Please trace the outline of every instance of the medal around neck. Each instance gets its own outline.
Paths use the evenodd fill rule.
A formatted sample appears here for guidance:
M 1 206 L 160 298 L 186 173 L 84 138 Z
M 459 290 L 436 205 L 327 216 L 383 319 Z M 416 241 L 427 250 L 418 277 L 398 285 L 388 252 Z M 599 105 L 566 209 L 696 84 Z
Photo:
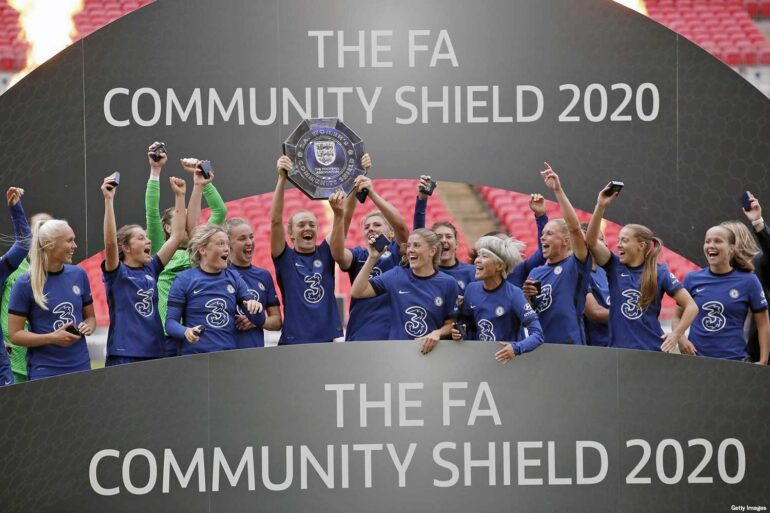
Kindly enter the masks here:
M 284 154 L 292 159 L 293 167 L 287 178 L 311 199 L 327 199 L 335 192 L 341 190 L 349 195 L 353 189 L 353 182 L 357 176 L 366 173 L 361 164 L 361 159 L 365 153 L 363 140 L 338 118 L 315 118 L 303 120 L 284 143 Z

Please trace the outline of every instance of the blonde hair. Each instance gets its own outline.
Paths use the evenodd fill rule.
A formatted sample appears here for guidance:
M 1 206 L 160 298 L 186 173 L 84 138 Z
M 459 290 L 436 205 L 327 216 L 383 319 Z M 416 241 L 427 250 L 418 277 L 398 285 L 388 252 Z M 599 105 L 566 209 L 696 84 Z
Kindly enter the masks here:
M 232 230 L 238 226 L 248 225 L 251 229 L 250 223 L 246 220 L 242 218 L 238 217 L 234 217 L 226 220 L 223 226 L 229 238 L 231 237 Z
M 745 271 L 754 272 L 754 266 L 752 260 L 753 255 L 749 256 L 747 251 L 738 251 L 737 236 L 734 230 L 727 224 L 731 223 L 722 223 L 719 225 L 714 226 L 708 229 L 718 228 L 723 229 L 727 234 L 727 242 L 732 245 L 734 250 L 730 262 L 731 266 Z M 745 226 L 739 223 L 737 223 L 741 226 Z
M 731 231 L 735 237 L 735 256 L 738 260 L 751 262 L 754 256 L 761 252 L 754 237 L 746 225 L 739 221 L 725 221 L 719 224 Z
M 362 221 L 362 225 L 366 223 L 366 221 L 372 217 L 377 217 L 381 218 L 383 222 L 389 229 L 390 233 L 395 232 L 391 224 L 379 210 L 374 210 L 365 215 Z
M 294 221 L 295 217 L 301 214 L 309 214 L 315 221 L 317 225 L 318 223 L 317 217 L 311 211 L 307 210 L 299 210 L 301 211 L 294 212 L 289 218 L 287 225 L 287 230 L 290 237 L 293 235 L 293 229 Z
M 425 228 L 421 228 L 413 231 L 409 236 L 416 235 L 422 238 L 428 245 L 428 246 L 437 250 L 433 258 L 432 262 L 434 270 L 438 268 L 440 262 L 442 249 L 442 245 L 434 231 Z M 402 251 L 402 263 L 408 267 L 408 259 L 406 251 Z
M 654 301 L 658 293 L 657 278 L 657 261 L 663 246 L 662 242 L 659 238 L 654 236 L 653 232 L 645 226 L 637 224 L 629 224 L 622 227 L 631 231 L 632 236 L 640 242 L 644 244 L 643 252 L 644 256 L 643 267 L 641 278 L 640 292 L 641 296 L 638 305 L 642 310 L 646 310 L 649 305 Z
M 227 231 L 220 225 L 205 224 L 196 227 L 188 243 L 188 252 L 192 265 L 195 267 L 199 266 L 201 258 L 200 249 L 208 244 L 212 237 L 218 233 L 225 233 L 227 236 Z
M 505 265 L 501 273 L 504 280 L 508 275 L 518 263 L 522 261 L 521 252 L 525 245 L 520 241 L 507 237 L 505 239 L 495 236 L 483 236 L 476 241 L 475 248 L 477 253 L 484 251 L 490 252 Z
M 47 280 L 48 256 L 47 251 L 55 240 L 63 236 L 67 229 L 71 229 L 66 220 L 53 219 L 51 220 L 41 220 L 36 222 L 32 229 L 32 240 L 29 255 L 30 260 L 29 271 L 31 287 L 35 302 L 42 310 L 48 310 L 47 303 L 47 299 L 44 293 L 44 288 Z

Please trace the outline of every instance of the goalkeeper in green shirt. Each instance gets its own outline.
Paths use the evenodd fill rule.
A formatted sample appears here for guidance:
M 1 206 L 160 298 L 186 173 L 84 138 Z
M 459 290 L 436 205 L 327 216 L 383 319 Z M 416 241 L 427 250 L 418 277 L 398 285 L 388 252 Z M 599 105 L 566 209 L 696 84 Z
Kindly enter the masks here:
M 207 223 L 221 225 L 225 221 L 227 210 L 221 196 L 212 183 L 213 173 L 208 178 L 204 178 L 198 168 L 199 160 L 191 158 L 181 159 L 182 168 L 194 175 L 194 185 L 187 209 L 187 236 L 159 276 L 158 283 L 158 311 L 165 326 L 169 290 L 176 276 L 180 272 L 191 268 L 191 262 L 186 247 L 190 235 L 199 223 L 201 211 L 201 198 L 205 197 L 212 213 Z M 156 253 L 170 235 L 171 229 L 171 217 L 175 211 L 173 207 L 166 209 L 161 213 L 159 209 L 159 198 L 160 194 L 159 179 L 162 169 L 168 158 L 165 152 L 155 154 L 151 149 L 159 144 L 155 142 L 150 148 L 148 159 L 150 166 L 150 175 L 146 188 L 145 200 L 146 220 L 146 232 L 152 243 L 152 254 Z M 167 338 L 167 356 L 176 356 L 178 352 L 177 342 Z

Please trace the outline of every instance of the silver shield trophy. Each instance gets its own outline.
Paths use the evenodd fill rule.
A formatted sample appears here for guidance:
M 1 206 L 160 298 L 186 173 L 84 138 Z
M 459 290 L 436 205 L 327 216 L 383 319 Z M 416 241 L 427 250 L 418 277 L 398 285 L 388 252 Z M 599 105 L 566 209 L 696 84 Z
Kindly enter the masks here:
M 327 199 L 335 192 L 341 190 L 348 194 L 353 190 L 353 182 L 357 176 L 366 173 L 361 164 L 361 159 L 365 153 L 363 140 L 338 118 L 315 118 L 303 120 L 284 142 L 284 154 L 290 157 L 293 163 L 293 168 L 288 174 L 288 179 L 311 199 Z

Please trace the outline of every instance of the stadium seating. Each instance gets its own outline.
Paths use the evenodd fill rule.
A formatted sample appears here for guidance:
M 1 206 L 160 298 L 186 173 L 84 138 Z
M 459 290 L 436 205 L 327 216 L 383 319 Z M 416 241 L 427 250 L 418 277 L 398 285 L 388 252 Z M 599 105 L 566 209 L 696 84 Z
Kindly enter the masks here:
M 770 44 L 750 16 L 770 16 L 770 0 L 645 0 L 650 17 L 691 40 L 732 67 L 743 66 L 770 65 Z

